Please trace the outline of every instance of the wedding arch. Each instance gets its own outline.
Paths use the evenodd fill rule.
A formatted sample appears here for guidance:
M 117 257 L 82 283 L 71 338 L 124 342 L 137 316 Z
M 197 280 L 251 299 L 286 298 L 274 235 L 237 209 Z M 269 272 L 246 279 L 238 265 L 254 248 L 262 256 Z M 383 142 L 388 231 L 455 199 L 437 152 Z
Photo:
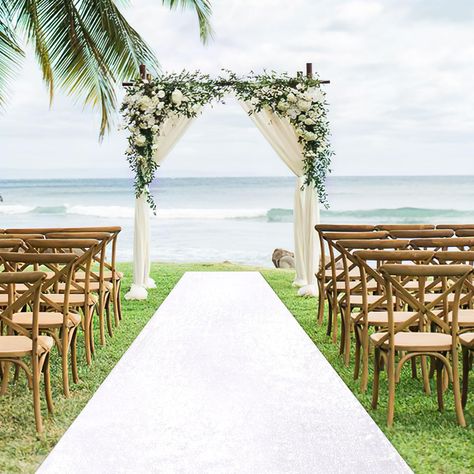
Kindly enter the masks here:
M 319 261 L 317 245 L 314 234 L 314 225 L 319 222 L 319 204 L 328 205 L 325 184 L 333 153 L 329 143 L 329 127 L 325 94 L 321 86 L 330 81 L 322 81 L 312 75 L 312 63 L 307 63 L 306 76 L 299 72 L 295 78 L 286 74 L 266 73 L 258 75 L 252 73 L 243 78 L 227 70 L 223 76 L 213 78 L 198 71 L 164 75 L 154 78 L 147 74 L 144 66 L 140 66 L 140 80 L 132 83 L 124 83 L 127 90 L 121 109 L 129 135 L 126 156 L 134 175 L 135 210 L 133 265 L 134 274 L 132 287 L 125 297 L 129 299 L 147 299 L 147 289 L 155 288 L 155 283 L 150 277 L 150 210 L 156 211 L 156 205 L 149 189 L 157 169 L 196 117 L 200 115 L 204 106 L 223 101 L 226 95 L 233 94 L 280 158 L 296 176 L 296 186 L 294 200 L 294 244 L 296 277 L 293 285 L 300 287 L 299 295 L 316 295 L 315 275 Z

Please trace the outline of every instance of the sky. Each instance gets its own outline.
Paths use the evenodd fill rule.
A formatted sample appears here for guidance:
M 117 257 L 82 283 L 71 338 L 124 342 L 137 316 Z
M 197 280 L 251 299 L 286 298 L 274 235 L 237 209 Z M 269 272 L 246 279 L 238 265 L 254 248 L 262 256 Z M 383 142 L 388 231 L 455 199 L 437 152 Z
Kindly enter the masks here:
M 474 0 L 225 0 L 212 0 L 214 37 L 206 46 L 199 41 L 197 22 L 192 12 L 167 11 L 158 0 L 132 0 L 129 7 L 123 9 L 124 14 L 156 52 L 163 71 L 199 70 L 217 76 L 221 69 L 230 69 L 240 74 L 267 69 L 295 74 L 311 61 L 321 78 L 332 81 L 326 88 L 335 156 L 332 168 L 334 175 L 389 175 L 474 174 Z M 7 109 L 0 116 L 0 178 L 91 177 L 131 177 L 124 155 L 126 136 L 118 130 L 120 117 L 115 118 L 117 127 L 100 144 L 98 140 L 98 114 L 58 92 L 50 110 L 47 92 L 31 53 L 14 85 Z M 205 111 L 167 158 L 159 172 L 160 176 L 289 176 L 289 172 L 235 101 L 229 99 L 227 103 Z

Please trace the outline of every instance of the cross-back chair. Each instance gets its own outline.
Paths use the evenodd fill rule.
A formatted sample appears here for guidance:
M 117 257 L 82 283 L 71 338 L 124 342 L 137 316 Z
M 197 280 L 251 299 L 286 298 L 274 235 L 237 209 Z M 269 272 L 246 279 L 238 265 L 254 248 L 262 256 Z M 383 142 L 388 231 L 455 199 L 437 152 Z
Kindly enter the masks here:
M 379 392 L 379 379 L 383 361 L 387 369 L 388 390 L 387 426 L 393 425 L 396 381 L 399 377 L 404 363 L 414 357 L 430 357 L 436 364 L 438 408 L 441 412 L 444 408 L 443 395 L 443 367 L 447 371 L 449 379 L 452 383 L 457 421 L 462 426 L 466 425 L 462 408 L 458 364 L 458 314 L 463 286 L 474 270 L 470 265 L 413 265 L 385 264 L 380 267 L 380 271 L 384 278 L 388 313 L 388 324 L 385 330 L 371 335 L 370 339 L 375 348 L 374 363 L 374 374 L 372 408 L 377 408 Z M 415 314 L 400 324 L 395 324 L 394 309 L 394 297 L 398 297 L 414 310 Z M 423 299 L 426 281 L 431 278 L 443 280 L 443 290 L 434 301 L 427 302 Z M 418 298 L 402 286 L 400 280 L 407 277 L 416 278 L 419 283 Z M 451 293 L 455 295 L 451 306 L 452 322 L 448 325 L 447 318 L 449 310 L 448 297 Z M 417 322 L 417 332 L 409 330 Z M 435 307 L 442 307 L 442 310 L 435 310 Z M 397 362 L 396 355 L 400 355 Z
M 74 232 L 64 232 L 50 233 L 46 234 L 48 239 L 96 239 L 98 243 L 95 254 L 92 257 L 92 264 L 90 275 L 89 290 L 98 295 L 98 302 L 99 332 L 101 345 L 105 345 L 105 318 L 107 321 L 107 329 L 110 336 L 113 336 L 113 332 L 110 311 L 110 299 L 115 297 L 113 285 L 110 281 L 106 281 L 104 276 L 106 269 L 106 252 L 108 243 L 111 241 L 111 234 L 103 232 L 92 231 L 86 232 Z M 76 275 L 76 280 L 82 284 L 84 280 L 85 275 L 82 273 Z
M 324 317 L 324 307 L 328 296 L 327 291 L 327 287 L 333 276 L 331 256 L 326 253 L 327 247 L 324 237 L 324 234 L 330 232 L 370 232 L 374 230 L 374 226 L 370 225 L 334 224 L 319 224 L 314 227 L 317 232 L 320 246 L 320 263 L 318 271 L 316 275 L 319 291 L 317 317 L 319 324 L 322 324 Z M 336 260 L 335 264 L 337 268 L 338 263 Z
M 36 429 L 39 433 L 43 431 L 43 426 L 41 412 L 40 385 L 41 372 L 43 373 L 45 393 L 48 411 L 53 413 L 53 404 L 51 392 L 49 361 L 50 352 L 54 344 L 54 339 L 48 336 L 39 335 L 38 317 L 40 302 L 41 287 L 46 276 L 43 272 L 24 272 L 20 273 L 2 272 L 0 276 L 0 285 L 8 288 L 9 301 L 7 306 L 0 310 L 0 319 L 5 330 L 0 335 L 0 361 L 2 382 L 0 391 L 3 395 L 8 387 L 10 365 L 12 365 L 23 370 L 27 378 L 28 384 L 33 393 L 33 401 Z M 32 316 L 31 328 L 27 329 L 12 321 L 12 316 L 25 307 L 31 308 Z M 21 285 L 27 288 L 19 295 L 15 290 L 15 285 Z
M 372 232 L 328 232 L 323 234 L 323 239 L 327 246 L 329 251 L 331 271 L 331 275 L 327 281 L 325 290 L 327 297 L 329 309 L 327 330 L 327 334 L 332 336 L 333 343 L 337 343 L 338 325 L 339 296 L 345 292 L 345 286 L 343 282 L 345 277 L 345 271 L 343 262 L 343 258 L 337 245 L 338 242 L 344 240 L 355 240 L 383 239 L 388 238 L 389 233 L 384 231 Z M 349 280 L 360 280 L 360 274 L 358 268 L 352 268 L 348 273 Z M 338 287 L 338 282 L 343 284 Z
M 80 310 L 83 320 L 82 327 L 84 331 L 84 336 L 85 352 L 87 364 L 91 364 L 92 356 L 94 349 L 93 326 L 93 316 L 98 304 L 98 298 L 94 295 L 90 289 L 90 276 L 93 257 L 97 252 L 99 242 L 94 239 L 40 239 L 28 241 L 29 251 L 35 253 L 73 253 L 79 256 L 75 263 L 75 272 L 72 278 L 71 285 L 71 290 L 68 296 L 68 302 L 69 308 Z M 58 292 L 48 294 L 48 299 L 61 307 L 65 304 L 65 297 L 64 288 L 58 287 Z M 84 272 L 85 278 L 83 283 L 76 281 L 75 276 L 78 272 Z
M 68 357 L 70 352 L 72 373 L 74 382 L 78 382 L 76 341 L 78 328 L 81 322 L 81 315 L 69 307 L 69 300 L 76 263 L 80 257 L 73 253 L 16 253 L 0 252 L 0 259 L 8 271 L 24 272 L 29 271 L 47 270 L 47 276 L 42 285 L 40 297 L 40 310 L 38 317 L 39 333 L 50 335 L 54 339 L 61 357 L 62 367 L 63 390 L 66 397 L 69 397 L 69 384 Z M 31 330 L 33 315 L 31 311 L 22 311 L 12 314 L 12 322 Z M 57 294 L 61 285 L 64 299 L 59 303 L 50 298 L 50 294 Z
M 355 357 L 354 378 L 357 379 L 361 370 L 360 388 L 362 392 L 366 392 L 368 380 L 369 348 L 369 329 L 377 329 L 386 328 L 388 324 L 387 296 L 385 290 L 385 282 L 379 270 L 381 266 L 387 263 L 398 264 L 425 264 L 431 262 L 435 254 L 431 251 L 419 251 L 407 250 L 409 244 L 408 240 L 387 241 L 393 244 L 392 250 L 387 246 L 384 250 L 371 248 L 367 245 L 364 250 L 358 249 L 352 253 L 352 257 L 358 264 L 361 272 L 362 294 L 362 303 L 359 313 L 352 313 L 351 318 L 355 335 Z M 414 314 L 411 308 L 405 308 L 399 300 L 395 299 L 395 306 L 393 315 L 395 324 L 399 324 L 405 321 Z M 366 282 L 371 280 L 375 281 L 381 287 L 377 297 L 370 299 L 368 294 Z M 401 282 L 405 289 L 414 281 L 410 278 L 405 278 Z M 426 364 L 422 364 L 423 374 L 427 384 L 428 376 Z M 396 247 L 396 243 L 400 244 Z

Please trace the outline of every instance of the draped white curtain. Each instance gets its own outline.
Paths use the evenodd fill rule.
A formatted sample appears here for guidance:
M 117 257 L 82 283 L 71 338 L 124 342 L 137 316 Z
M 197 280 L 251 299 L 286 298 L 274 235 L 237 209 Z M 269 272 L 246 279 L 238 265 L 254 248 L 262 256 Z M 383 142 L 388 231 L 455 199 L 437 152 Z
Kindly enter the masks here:
M 300 287 L 298 294 L 316 296 L 317 292 L 316 279 L 315 275 L 319 264 L 318 246 L 315 237 L 314 227 L 319 221 L 319 207 L 314 186 L 304 186 L 303 150 L 293 127 L 288 119 L 276 115 L 269 109 L 264 109 L 258 113 L 253 112 L 250 117 L 277 154 L 297 177 L 294 199 L 294 229 L 295 263 L 296 277 L 293 285 Z M 254 109 L 250 102 L 240 101 L 242 107 L 248 113 Z
M 150 210 L 144 193 L 135 202 L 134 241 L 133 267 L 134 271 L 134 276 L 133 283 L 130 290 L 124 297 L 128 300 L 142 300 L 147 298 L 147 289 L 156 287 L 155 282 L 150 277 Z M 173 115 L 166 121 L 161 126 L 156 142 L 157 148 L 154 157 L 156 163 L 161 164 L 162 162 L 186 131 L 194 119 L 183 116 Z

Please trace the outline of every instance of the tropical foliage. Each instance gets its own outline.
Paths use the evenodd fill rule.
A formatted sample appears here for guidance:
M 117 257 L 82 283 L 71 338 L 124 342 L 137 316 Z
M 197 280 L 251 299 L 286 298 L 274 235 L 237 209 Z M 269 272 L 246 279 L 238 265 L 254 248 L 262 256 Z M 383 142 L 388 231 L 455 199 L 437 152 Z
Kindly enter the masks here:
M 0 107 L 5 104 L 10 88 L 24 55 L 25 46 L 32 46 L 42 72 L 43 79 L 49 89 L 50 101 L 57 86 L 90 106 L 99 108 L 101 115 L 101 136 L 110 127 L 112 114 L 117 108 L 116 87 L 121 81 L 136 77 L 140 64 L 146 64 L 151 73 L 158 73 L 159 65 L 151 49 L 123 16 L 118 6 L 127 4 L 128 0 L 0 0 Z M 198 18 L 201 38 L 205 41 L 211 34 L 209 20 L 211 12 L 209 0 L 160 0 L 167 8 L 194 8 Z
M 239 99 L 252 105 L 250 113 L 255 113 L 265 109 L 289 120 L 294 129 L 302 148 L 305 185 L 314 185 L 320 202 L 327 206 L 325 182 L 330 169 L 331 158 L 333 154 L 329 144 L 329 123 L 327 117 L 327 104 L 324 93 L 318 80 L 300 76 L 292 78 L 284 74 L 268 73 L 240 78 L 229 72 L 226 76 L 213 79 L 199 72 L 178 74 L 162 75 L 150 81 L 146 80 L 137 81 L 128 90 L 121 109 L 129 135 L 126 156 L 135 175 L 135 192 L 137 197 L 145 194 L 151 207 L 156 208 L 153 198 L 149 191 L 149 185 L 153 181 L 158 165 L 155 160 L 160 134 L 165 123 L 171 118 L 182 116 L 190 118 L 200 113 L 204 105 L 221 100 L 228 93 L 233 93 Z

